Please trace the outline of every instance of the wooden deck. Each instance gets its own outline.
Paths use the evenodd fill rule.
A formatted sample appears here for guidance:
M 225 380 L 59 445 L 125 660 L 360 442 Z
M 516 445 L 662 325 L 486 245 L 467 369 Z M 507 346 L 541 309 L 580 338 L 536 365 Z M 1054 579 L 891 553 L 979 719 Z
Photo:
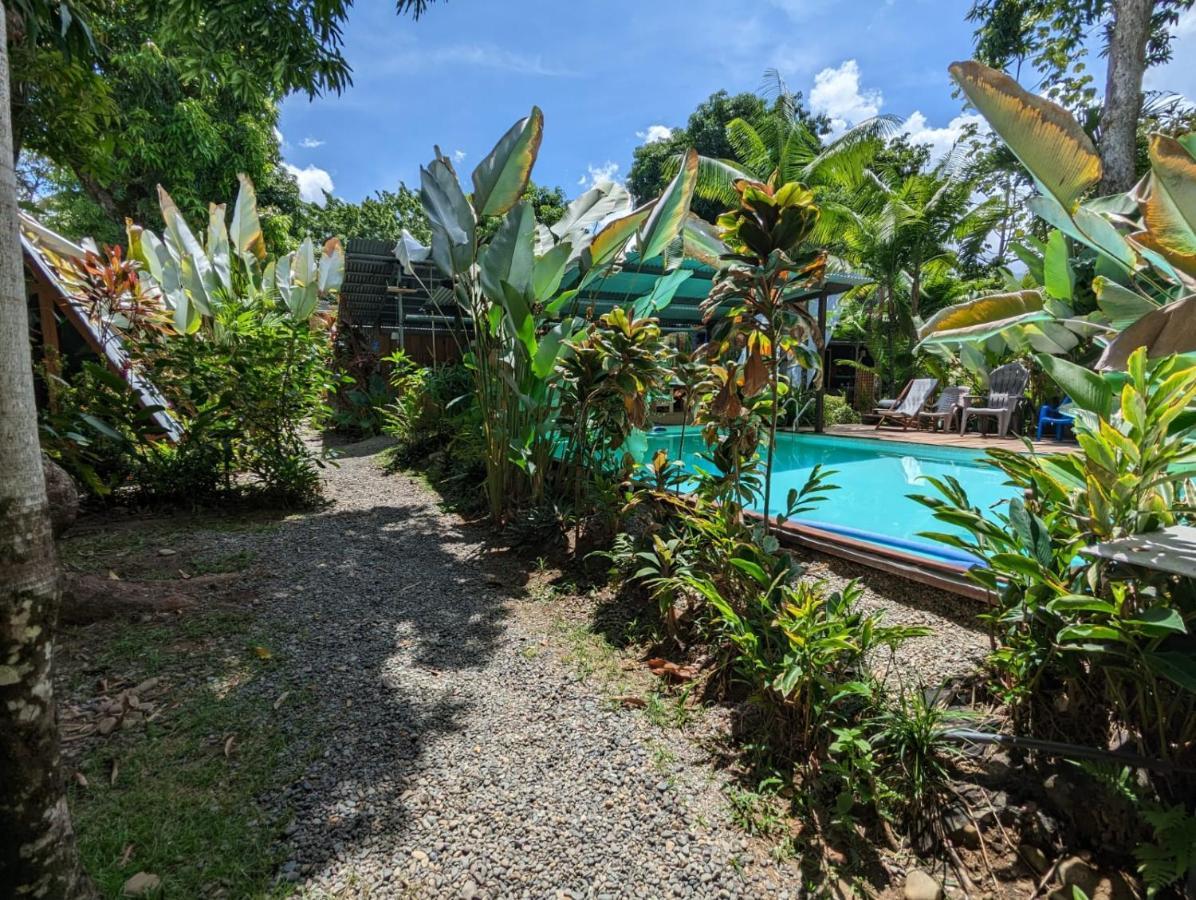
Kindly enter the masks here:
M 877 440 L 889 442 L 909 443 L 974 450 L 985 450 L 995 446 L 1017 451 L 1025 451 L 1025 445 L 1020 437 L 1004 438 L 986 437 L 974 432 L 961 436 L 955 431 L 945 433 L 911 429 L 903 432 L 900 427 L 883 426 L 878 431 L 874 425 L 860 424 L 827 426 L 826 433 L 835 436 Z M 1036 450 L 1047 452 L 1074 448 L 1074 444 L 1045 439 L 1033 442 Z

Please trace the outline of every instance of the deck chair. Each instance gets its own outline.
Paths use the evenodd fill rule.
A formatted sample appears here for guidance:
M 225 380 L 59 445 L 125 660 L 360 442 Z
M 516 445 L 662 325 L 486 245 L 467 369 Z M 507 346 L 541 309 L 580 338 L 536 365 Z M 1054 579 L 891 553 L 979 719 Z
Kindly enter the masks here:
M 937 385 L 937 378 L 920 378 L 911 380 L 892 408 L 876 408 L 873 413 L 879 417 L 876 427 L 877 430 L 890 419 L 893 424 L 901 424 L 903 430 L 907 430 L 910 424 L 917 425 L 918 417 Z
M 969 418 L 984 419 L 991 418 L 996 420 L 996 435 L 1001 438 L 1007 435 L 1015 413 L 1024 396 L 1029 380 L 1029 373 L 1020 363 L 1009 363 L 992 371 L 989 376 L 989 392 L 983 406 L 975 407 L 966 407 L 962 410 L 961 417 L 960 436 L 965 434 Z
M 940 424 L 944 433 L 953 426 L 955 417 L 960 408 L 960 402 L 967 392 L 966 387 L 956 386 L 943 388 L 933 407 L 923 411 L 918 414 L 919 425 L 926 423 L 931 430 L 938 431 Z

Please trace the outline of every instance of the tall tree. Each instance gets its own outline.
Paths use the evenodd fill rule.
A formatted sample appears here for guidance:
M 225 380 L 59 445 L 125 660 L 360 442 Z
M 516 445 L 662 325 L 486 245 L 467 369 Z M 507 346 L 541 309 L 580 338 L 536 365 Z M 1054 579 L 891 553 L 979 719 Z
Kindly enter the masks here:
M 101 66 L 82 57 L 95 48 L 77 4 L 70 0 L 6 0 L 0 7 L 0 30 L 6 38 L 0 49 L 0 459 L 4 459 L 5 477 L 0 480 L 0 870 L 0 896 L 69 900 L 96 895 L 80 864 L 61 773 L 52 676 L 53 644 L 60 589 L 38 440 L 22 257 L 19 234 L 10 51 L 57 55 L 77 73 Z M 291 3 L 210 4 L 202 0 L 175 0 L 155 6 L 152 14 L 173 18 L 175 28 L 209 35 L 213 53 L 194 57 L 196 77 L 219 81 L 256 53 L 259 62 L 277 65 L 279 32 L 270 30 L 283 17 L 289 25 L 282 30 L 297 40 L 309 16 L 332 15 L 327 29 L 309 28 L 313 40 L 339 39 L 339 22 L 349 4 L 338 0 L 297 0 Z M 337 51 L 325 49 L 307 60 L 311 90 L 336 89 Z M 273 85 L 278 91 L 303 87 L 280 74 Z
M 1143 78 L 1146 68 L 1170 60 L 1173 29 L 1181 12 L 1191 8 L 1194 0 L 974 0 L 967 18 L 979 24 L 975 33 L 977 58 L 991 66 L 1018 70 L 1028 62 L 1063 104 L 1076 109 L 1094 101 L 1096 90 L 1085 67 L 1085 43 L 1098 32 L 1103 32 L 1103 51 L 1108 60 L 1105 91 L 1099 114 L 1099 145 L 1104 175 L 1099 190 L 1104 194 L 1128 190 L 1136 179 L 1137 123 L 1143 107 Z
M 53 641 L 60 590 L 38 438 L 18 214 L 10 106 L 8 41 L 0 46 L 0 458 L 4 459 L 5 475 L 0 481 L 0 773 L 0 895 L 14 897 L 73 898 L 89 896 L 93 891 L 80 866 L 59 763 L 59 744 L 52 677 Z M 7 11 L 0 5 L 0 30 L 7 34 Z M 21 26 L 29 29 L 36 24 L 26 17 Z
M 696 149 L 700 155 L 714 159 L 728 158 L 734 153 L 725 131 L 728 123 L 736 119 L 752 119 L 764 113 L 767 107 L 766 101 L 756 94 L 746 93 L 731 95 L 724 91 L 718 91 L 699 104 L 690 115 L 684 128 L 673 128 L 669 137 L 645 143 L 635 149 L 627 181 L 628 191 L 640 202 L 659 195 L 676 172 L 676 159 L 689 147 Z M 708 221 L 714 222 L 718 215 L 727 208 L 727 202 L 695 198 L 691 210 Z

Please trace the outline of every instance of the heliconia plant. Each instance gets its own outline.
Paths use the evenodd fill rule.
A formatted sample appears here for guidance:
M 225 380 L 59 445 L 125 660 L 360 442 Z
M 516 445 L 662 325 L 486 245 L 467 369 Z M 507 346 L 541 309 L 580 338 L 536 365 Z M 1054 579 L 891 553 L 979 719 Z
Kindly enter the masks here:
M 166 226 L 162 236 L 129 221 L 127 227 L 130 256 L 143 266 L 143 276 L 150 287 L 157 289 L 178 333 L 190 334 L 199 330 L 205 319 L 211 321 L 220 305 L 265 295 L 276 297 L 280 307 L 299 323 L 310 318 L 321 302 L 338 293 L 344 277 L 344 252 L 337 238 L 325 242 L 318 257 L 310 236 L 296 250 L 277 259 L 269 259 L 258 215 L 255 190 L 248 176 L 240 175 L 240 186 L 230 222 L 224 204 L 210 204 L 207 227 L 203 240 L 196 236 L 164 187 L 158 187 L 161 212 Z
M 1196 134 L 1149 136 L 1150 171 L 1129 194 L 1090 198 L 1102 175 L 1101 160 L 1090 139 L 1065 109 L 1048 100 L 1029 93 L 1008 76 L 972 61 L 952 64 L 949 71 L 967 96 L 1033 177 L 1040 192 L 1027 202 L 1031 211 L 1054 229 L 1040 252 L 1019 251 L 1040 288 L 1001 292 L 948 307 L 927 321 L 919 332 L 924 344 L 970 345 L 1001 339 L 1018 349 L 1058 355 L 1073 351 L 1081 340 L 1093 337 L 1104 346 L 1097 367 L 1122 370 L 1134 349 L 1145 346 L 1151 358 L 1196 350 Z M 1091 285 L 1097 310 L 1080 316 L 1074 313 L 1075 274 L 1072 259 L 1080 254 L 1091 260 L 1097 274 Z
M 547 473 L 557 439 L 559 404 L 557 364 L 571 352 L 570 341 L 579 339 L 587 323 L 576 314 L 576 297 L 591 283 L 617 268 L 633 245 L 642 259 L 661 258 L 670 270 L 680 262 L 686 244 L 682 238 L 696 181 L 697 157 L 692 153 L 660 197 L 635 209 L 625 188 L 605 182 L 580 195 L 552 227 L 536 222 L 532 206 L 523 200 L 543 137 L 543 114 L 535 108 L 512 126 L 471 174 L 472 194 L 465 194 L 451 161 L 440 153 L 421 171 L 421 200 L 433 233 L 426 253 L 453 285 L 453 300 L 472 326 L 472 342 L 465 359 L 473 374 L 486 445 L 487 492 L 492 519 L 502 522 L 518 504 L 537 503 L 543 498 Z M 683 277 L 677 275 L 639 310 L 652 313 L 666 306 Z M 497 228 L 486 227 L 497 217 Z

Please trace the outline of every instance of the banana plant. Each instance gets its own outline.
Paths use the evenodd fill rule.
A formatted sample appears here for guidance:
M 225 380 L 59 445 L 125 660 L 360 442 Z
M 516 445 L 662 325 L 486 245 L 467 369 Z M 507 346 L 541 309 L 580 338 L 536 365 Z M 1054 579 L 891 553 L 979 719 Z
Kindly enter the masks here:
M 227 221 L 225 204 L 211 204 L 204 240 L 196 236 L 164 187 L 157 187 L 165 229 L 162 236 L 129 222 L 127 228 L 130 256 L 144 266 L 146 280 L 161 296 L 177 332 L 190 335 L 212 320 L 221 305 L 240 302 L 241 297 L 273 296 L 295 322 L 306 322 L 315 312 L 320 302 L 338 293 L 344 278 L 344 251 L 335 237 L 323 245 L 318 258 L 310 237 L 295 251 L 275 260 L 268 259 L 257 210 L 255 189 L 247 176 L 239 175 L 240 186 L 231 220 Z
M 556 369 L 587 325 L 576 313 L 576 297 L 593 281 L 618 268 L 633 247 L 641 259 L 662 258 L 670 267 L 680 260 L 681 237 L 697 177 L 697 156 L 693 152 L 661 196 L 635 209 L 624 188 L 609 183 L 595 187 L 570 204 L 561 220 L 550 228 L 536 222 L 531 206 L 520 199 L 529 181 L 543 137 L 543 115 L 537 107 L 513 125 L 472 173 L 472 193 L 466 195 L 450 160 L 437 151 L 435 159 L 421 170 L 421 201 L 432 228 L 430 256 L 439 270 L 452 281 L 455 300 L 473 328 L 472 344 L 465 360 L 473 372 L 486 445 L 486 487 L 492 519 L 503 522 L 516 507 L 543 499 L 548 470 L 556 444 L 560 400 Z M 671 299 L 658 294 L 651 302 L 654 312 Z M 497 229 L 479 227 L 497 217 Z
M 950 72 L 974 106 L 981 112 L 1033 177 L 1040 192 L 1028 202 L 1030 210 L 1054 229 L 1044 251 L 1041 272 L 1030 266 L 1042 287 L 1031 291 L 1008 291 L 948 307 L 926 323 L 919 333 L 924 343 L 963 344 L 1003 337 L 1049 353 L 1068 352 L 1078 340 L 1092 335 L 1105 346 L 1097 367 L 1104 369 L 1123 369 L 1132 350 L 1144 345 L 1151 357 L 1196 350 L 1196 164 L 1196 133 L 1177 137 L 1154 133 L 1149 140 L 1150 173 L 1128 194 L 1086 199 L 1102 176 L 1100 157 L 1088 136 L 1061 106 L 1025 91 L 1010 77 L 973 61 L 952 64 Z M 1071 254 L 1081 254 L 1092 262 L 1096 274 L 1091 286 L 1096 298 L 1096 310 L 1076 317 L 1069 303 L 1074 282 Z

